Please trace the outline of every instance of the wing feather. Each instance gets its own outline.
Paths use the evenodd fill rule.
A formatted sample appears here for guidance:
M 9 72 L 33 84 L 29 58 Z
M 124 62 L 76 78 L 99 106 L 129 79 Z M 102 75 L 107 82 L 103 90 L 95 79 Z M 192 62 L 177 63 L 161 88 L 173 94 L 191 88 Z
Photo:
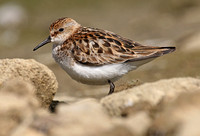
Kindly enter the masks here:
M 175 50 L 175 47 L 159 47 L 145 46 L 131 40 L 122 37 L 112 32 L 106 31 L 99 29 L 89 28 L 83 27 L 80 31 L 75 34 L 74 35 L 71 40 L 73 41 L 75 46 L 73 50 L 73 54 L 76 60 L 81 63 L 84 64 L 98 66 L 108 64 L 119 63 L 123 63 L 131 61 L 131 62 L 136 61 L 143 60 L 151 58 L 155 58 L 171 52 Z

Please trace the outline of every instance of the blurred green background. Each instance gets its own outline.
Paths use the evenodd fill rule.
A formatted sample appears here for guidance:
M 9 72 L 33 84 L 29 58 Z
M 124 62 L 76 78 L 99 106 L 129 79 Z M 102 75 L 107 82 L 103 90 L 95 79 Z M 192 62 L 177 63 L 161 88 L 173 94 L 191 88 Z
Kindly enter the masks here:
M 148 82 L 155 81 L 160 79 L 176 77 L 185 77 L 187 76 L 198 77 L 200 72 L 200 1 L 198 0 L 122 0 L 59 0 L 0 0 L 0 58 L 17 58 L 34 59 L 48 66 L 55 74 L 59 83 L 59 90 L 57 95 L 65 95 L 81 97 L 84 96 L 96 96 L 105 95 L 109 89 L 109 85 L 101 86 L 94 86 L 84 85 L 73 80 L 55 63 L 51 55 L 51 44 L 47 45 L 35 52 L 31 50 L 49 35 L 48 28 L 51 23 L 58 18 L 63 17 L 68 17 L 72 18 L 84 26 L 95 27 L 112 31 L 122 36 L 147 45 L 162 46 L 176 46 L 177 48 L 176 52 L 162 57 L 142 66 L 138 69 L 129 73 L 118 81 L 116 83 L 117 88 L 123 87 L 127 84 L 132 83 L 136 80 L 140 80 L 142 82 Z

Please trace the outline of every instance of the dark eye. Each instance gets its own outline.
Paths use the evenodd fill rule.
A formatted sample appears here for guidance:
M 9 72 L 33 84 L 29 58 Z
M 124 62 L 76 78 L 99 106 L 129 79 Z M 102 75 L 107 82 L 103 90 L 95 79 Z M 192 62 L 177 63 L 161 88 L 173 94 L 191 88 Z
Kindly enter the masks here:
M 61 28 L 60 27 L 59 32 L 61 32 L 65 29 L 63 28 Z

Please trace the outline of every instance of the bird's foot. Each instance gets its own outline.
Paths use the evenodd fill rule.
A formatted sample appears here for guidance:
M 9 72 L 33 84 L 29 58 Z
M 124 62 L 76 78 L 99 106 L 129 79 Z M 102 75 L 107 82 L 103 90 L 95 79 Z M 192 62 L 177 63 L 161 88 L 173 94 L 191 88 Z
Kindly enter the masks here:
M 109 95 L 113 93 L 115 88 L 115 87 L 114 83 L 110 80 L 108 80 L 108 82 L 110 85 L 110 90 L 108 94 Z

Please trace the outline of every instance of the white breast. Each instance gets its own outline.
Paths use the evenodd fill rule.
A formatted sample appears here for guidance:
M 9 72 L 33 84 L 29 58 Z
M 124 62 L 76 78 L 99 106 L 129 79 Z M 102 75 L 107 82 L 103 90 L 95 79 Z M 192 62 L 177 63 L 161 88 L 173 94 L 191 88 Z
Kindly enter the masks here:
M 130 68 L 128 65 L 124 64 L 111 64 L 100 66 L 88 66 L 83 64 L 77 63 L 72 67 L 72 71 L 70 71 L 74 74 L 75 78 L 74 79 L 86 84 L 97 84 L 95 85 L 102 84 L 107 84 L 108 79 L 112 81 L 114 81 L 116 80 L 128 72 L 129 72 Z
M 115 81 L 116 80 L 123 75 L 130 71 L 130 66 L 123 64 L 112 64 L 101 66 L 90 66 L 78 63 L 74 63 L 74 65 L 70 65 L 69 60 L 70 59 L 63 59 L 65 60 L 61 60 L 59 63 L 64 70 L 75 80 L 80 82 L 86 84 L 98 85 L 107 84 L 109 78 L 111 81 Z

